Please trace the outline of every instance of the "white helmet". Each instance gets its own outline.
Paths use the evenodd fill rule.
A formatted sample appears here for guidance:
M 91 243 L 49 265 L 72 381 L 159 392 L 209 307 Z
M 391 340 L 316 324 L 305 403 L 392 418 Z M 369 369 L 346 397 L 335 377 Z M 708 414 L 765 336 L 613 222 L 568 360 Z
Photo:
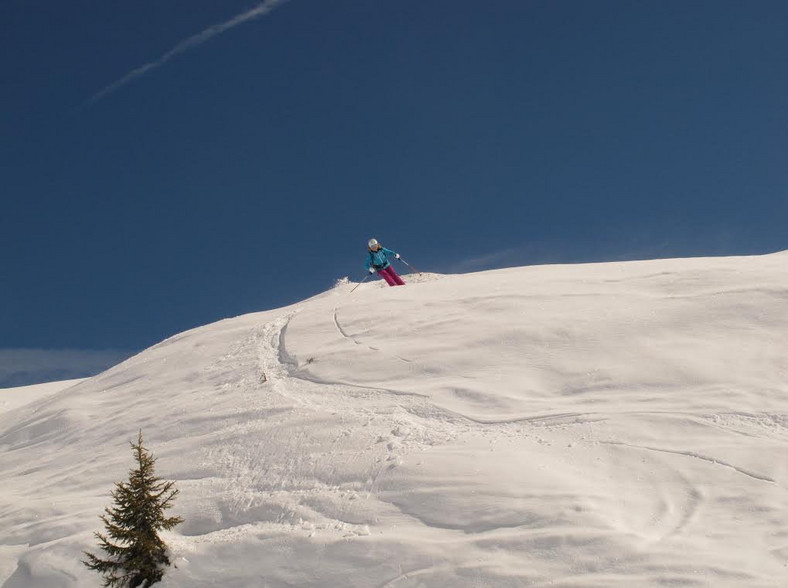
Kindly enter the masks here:
M 373 238 L 368 241 L 368 248 L 372 249 L 377 247 L 380 245 L 379 244 L 376 239 Z

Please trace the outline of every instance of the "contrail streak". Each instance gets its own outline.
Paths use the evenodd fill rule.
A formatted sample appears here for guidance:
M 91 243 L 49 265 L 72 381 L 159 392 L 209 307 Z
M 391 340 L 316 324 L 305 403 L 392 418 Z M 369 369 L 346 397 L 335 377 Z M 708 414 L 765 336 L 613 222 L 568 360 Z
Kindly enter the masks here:
M 152 70 L 162 66 L 176 56 L 192 49 L 204 43 L 210 39 L 234 27 L 249 21 L 266 15 L 289 0 L 266 0 L 248 11 L 237 15 L 226 22 L 214 25 L 184 40 L 156 60 L 145 64 L 133 70 L 113 83 L 107 86 L 92 96 L 89 103 L 95 103 L 118 89 Z

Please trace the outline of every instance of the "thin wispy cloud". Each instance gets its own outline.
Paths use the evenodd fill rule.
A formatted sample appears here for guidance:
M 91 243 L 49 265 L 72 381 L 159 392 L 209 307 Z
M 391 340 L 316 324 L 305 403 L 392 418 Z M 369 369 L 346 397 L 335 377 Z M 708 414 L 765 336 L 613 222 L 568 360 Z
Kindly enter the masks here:
M 170 50 L 154 61 L 145 64 L 133 70 L 113 83 L 107 86 L 92 96 L 89 103 L 95 103 L 129 83 L 151 71 L 162 66 L 175 57 L 199 46 L 212 38 L 225 32 L 241 24 L 267 15 L 279 6 L 290 0 L 266 0 L 253 8 L 224 22 L 213 25 L 198 33 L 180 42 Z
M 505 249 L 505 250 L 488 253 L 461 260 L 453 264 L 449 269 L 450 273 L 467 273 L 491 269 L 517 265 L 517 261 L 522 257 L 522 251 L 516 248 Z

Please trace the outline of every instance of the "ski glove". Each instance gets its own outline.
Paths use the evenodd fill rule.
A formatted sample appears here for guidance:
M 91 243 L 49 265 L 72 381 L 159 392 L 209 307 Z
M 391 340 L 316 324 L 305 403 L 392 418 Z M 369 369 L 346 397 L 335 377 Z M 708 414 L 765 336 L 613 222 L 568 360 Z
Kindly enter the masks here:
M 400 255 L 398 253 L 396 254 L 395 255 L 395 259 L 399 259 L 398 260 L 400 259 Z
M 369 273 L 371 274 L 375 273 L 376 270 L 373 268 L 369 268 Z

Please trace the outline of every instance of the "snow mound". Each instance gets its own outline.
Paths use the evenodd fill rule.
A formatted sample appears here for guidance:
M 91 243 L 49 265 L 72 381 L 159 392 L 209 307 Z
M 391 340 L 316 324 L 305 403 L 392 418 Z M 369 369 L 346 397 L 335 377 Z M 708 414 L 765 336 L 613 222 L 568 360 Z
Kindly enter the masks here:
M 370 281 L 360 282 L 352 282 L 348 277 L 344 277 L 336 281 L 334 288 L 342 288 L 350 291 L 354 291 L 357 285 L 359 290 L 366 288 L 390 288 L 382 278 L 374 278 Z M 407 284 L 415 284 L 439 280 L 445 276 L 442 274 L 422 272 L 420 273 L 415 273 L 404 274 L 400 275 Z
M 788 255 L 516 268 L 464 275 L 406 274 L 407 287 L 345 283 L 300 304 L 223 321 L 174 336 L 96 377 L 0 415 L 0 587 L 99 587 L 100 579 L 79 564 L 81 550 L 94 548 L 93 532 L 112 487 L 132 465 L 128 443 L 141 428 L 163 478 L 175 480 L 181 492 L 173 512 L 187 521 L 167 536 L 177 567 L 169 570 L 161 587 L 471 587 L 547 586 L 580 587 L 724 586 L 781 587 L 788 583 L 788 532 L 785 525 L 788 441 Z

